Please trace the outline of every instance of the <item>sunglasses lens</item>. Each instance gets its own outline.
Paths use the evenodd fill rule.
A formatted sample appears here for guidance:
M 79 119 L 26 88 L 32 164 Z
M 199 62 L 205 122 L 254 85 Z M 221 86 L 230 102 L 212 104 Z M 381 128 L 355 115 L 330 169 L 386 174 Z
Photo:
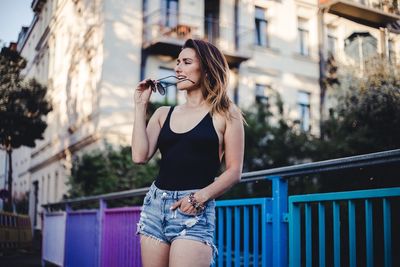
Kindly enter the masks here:
M 161 95 L 165 95 L 166 90 L 165 89 L 159 82 L 157 85 L 157 89 L 158 91 Z

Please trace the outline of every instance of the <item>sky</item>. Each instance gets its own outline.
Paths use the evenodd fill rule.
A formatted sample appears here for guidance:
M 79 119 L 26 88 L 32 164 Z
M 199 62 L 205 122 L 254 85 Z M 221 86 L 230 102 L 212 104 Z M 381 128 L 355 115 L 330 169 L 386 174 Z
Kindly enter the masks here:
M 16 42 L 20 31 L 22 26 L 29 26 L 33 18 L 33 12 L 31 6 L 32 0 L 0 0 L 0 41 L 1 39 L 0 48 L 4 45 L 6 46 L 12 41 Z

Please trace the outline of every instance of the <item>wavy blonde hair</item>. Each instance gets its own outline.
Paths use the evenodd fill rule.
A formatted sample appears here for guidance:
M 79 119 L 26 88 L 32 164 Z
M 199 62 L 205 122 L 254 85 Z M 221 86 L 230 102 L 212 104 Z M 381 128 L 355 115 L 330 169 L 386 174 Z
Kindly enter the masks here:
M 231 119 L 231 115 L 229 111 L 230 105 L 234 103 L 229 98 L 227 94 L 227 88 L 229 80 L 229 69 L 228 64 L 223 54 L 217 47 L 210 43 L 202 40 L 194 39 L 187 39 L 182 48 L 190 48 L 194 49 L 201 63 L 201 76 L 200 83 L 204 99 L 212 106 L 211 114 L 221 114 L 229 120 Z

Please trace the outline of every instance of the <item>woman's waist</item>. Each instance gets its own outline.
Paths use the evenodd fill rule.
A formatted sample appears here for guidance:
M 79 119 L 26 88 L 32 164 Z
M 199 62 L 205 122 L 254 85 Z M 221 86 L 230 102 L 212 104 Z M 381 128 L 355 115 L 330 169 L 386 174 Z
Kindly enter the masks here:
M 160 189 L 174 191 L 178 190 L 179 191 L 187 191 L 193 192 L 205 187 L 212 183 L 215 179 L 215 175 L 199 176 L 195 176 L 192 174 L 178 176 L 175 172 L 174 174 L 162 173 L 160 172 L 156 179 L 155 183 Z

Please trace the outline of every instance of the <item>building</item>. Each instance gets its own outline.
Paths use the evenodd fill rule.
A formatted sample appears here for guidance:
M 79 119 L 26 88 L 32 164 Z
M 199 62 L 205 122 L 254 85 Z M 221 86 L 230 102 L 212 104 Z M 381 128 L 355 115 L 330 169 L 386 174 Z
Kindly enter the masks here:
M 133 89 L 136 83 L 147 76 L 157 78 L 172 75 L 176 57 L 185 39 L 190 37 L 207 39 L 217 45 L 224 53 L 230 66 L 229 96 L 243 109 L 251 107 L 255 101 L 274 103 L 273 98 L 276 92 L 280 93 L 285 103 L 285 113 L 288 117 L 299 120 L 301 130 L 319 134 L 320 106 L 320 58 L 325 58 L 328 50 L 346 64 L 357 64 L 357 55 L 364 51 L 370 52 L 399 54 L 399 34 L 390 33 L 386 26 L 377 29 L 377 24 L 365 24 L 359 19 L 332 11 L 334 5 L 320 9 L 318 1 L 304 0 L 272 1 L 248 0 L 139 0 L 125 1 L 79 0 L 34 0 L 31 6 L 36 15 L 29 28 L 23 29 L 18 40 L 18 49 L 28 61 L 26 72 L 27 77 L 35 77 L 47 85 L 55 108 L 48 117 L 48 125 L 44 140 L 37 141 L 37 146 L 33 149 L 22 148 L 14 152 L 15 163 L 14 174 L 16 194 L 29 189 L 31 215 L 36 229 L 40 229 L 40 219 L 41 205 L 59 201 L 67 191 L 66 183 L 74 156 L 103 146 L 105 141 L 114 144 L 129 144 L 133 119 Z M 151 100 L 169 103 L 181 103 L 185 96 L 170 86 L 165 97 L 154 94 Z M 397 9 L 382 11 L 379 6 L 368 8 L 372 15 L 382 14 L 390 17 L 390 23 L 400 19 Z M 356 47 L 353 42 L 368 36 L 364 45 Z

